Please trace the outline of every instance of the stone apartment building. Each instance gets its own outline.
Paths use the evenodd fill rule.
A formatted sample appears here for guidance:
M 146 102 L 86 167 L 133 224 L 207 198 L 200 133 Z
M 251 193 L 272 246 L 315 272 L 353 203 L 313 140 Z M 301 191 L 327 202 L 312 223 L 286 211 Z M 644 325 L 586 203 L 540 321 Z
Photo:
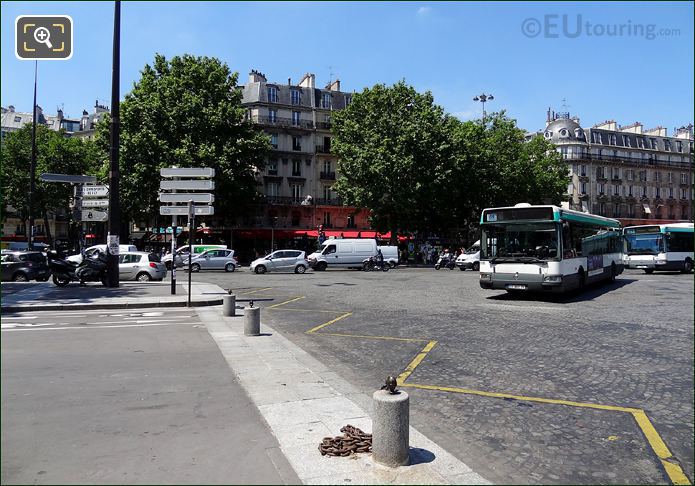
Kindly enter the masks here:
M 264 74 L 253 70 L 243 88 L 243 104 L 247 109 L 249 119 L 260 125 L 271 138 L 272 150 L 266 161 L 265 168 L 256 175 L 266 202 L 255 224 L 262 227 L 290 228 L 300 230 L 316 230 L 318 225 L 323 225 L 324 229 L 353 232 L 369 228 L 367 211 L 356 211 L 354 207 L 345 207 L 332 189 L 337 177 L 337 159 L 331 149 L 331 116 L 334 111 L 342 109 L 350 103 L 352 94 L 341 91 L 339 80 L 332 81 L 322 89 L 317 87 L 314 74 L 305 74 L 296 84 L 289 78 L 286 83 L 269 82 Z
M 669 135 L 667 129 L 660 126 L 652 129 L 645 129 L 640 122 L 621 127 L 612 119 L 587 128 L 581 126 L 578 118 L 571 118 L 568 113 L 554 114 L 549 109 L 545 129 L 542 134 L 545 138 L 555 144 L 570 168 L 571 181 L 568 186 L 568 208 L 620 219 L 625 224 L 655 223 L 659 221 L 693 221 L 692 204 L 693 124 L 679 128 Z

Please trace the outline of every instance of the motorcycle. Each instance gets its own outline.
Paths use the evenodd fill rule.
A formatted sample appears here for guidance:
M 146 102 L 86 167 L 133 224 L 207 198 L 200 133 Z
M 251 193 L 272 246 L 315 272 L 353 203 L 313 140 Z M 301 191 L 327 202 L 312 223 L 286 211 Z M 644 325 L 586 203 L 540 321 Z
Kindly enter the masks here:
M 101 282 L 104 286 L 108 285 L 106 269 L 107 269 L 107 262 L 106 255 L 98 250 L 92 257 L 84 258 L 80 264 L 56 257 L 55 254 L 49 253 L 49 267 L 51 271 L 53 283 L 57 286 L 62 287 L 67 286 L 70 282 L 77 281 L 81 284 L 85 282 Z
M 445 267 L 452 271 L 455 267 L 455 257 L 448 254 L 444 254 L 439 257 L 437 262 L 434 267 L 436 271 L 440 269 L 440 268 Z
M 382 260 L 381 262 L 375 257 L 370 257 L 363 261 L 363 271 L 371 271 L 380 270 L 386 272 L 391 268 L 388 263 Z

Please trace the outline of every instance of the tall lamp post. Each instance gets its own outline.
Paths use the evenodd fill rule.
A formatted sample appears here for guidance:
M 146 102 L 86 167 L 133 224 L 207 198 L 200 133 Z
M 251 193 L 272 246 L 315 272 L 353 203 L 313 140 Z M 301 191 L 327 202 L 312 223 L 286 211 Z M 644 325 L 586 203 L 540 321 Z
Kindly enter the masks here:
M 36 163 L 36 151 L 37 153 L 36 142 L 37 112 L 37 77 L 38 61 L 35 61 L 35 73 L 33 97 L 33 120 L 31 146 L 30 176 L 29 199 L 29 228 L 28 249 L 29 251 L 33 250 L 35 233 L 34 206 L 35 181 Z
M 120 74 L 120 17 L 121 7 L 120 0 L 115 0 L 114 13 L 113 48 L 112 70 L 111 119 L 111 133 L 109 186 L 109 213 L 107 255 L 107 265 L 108 287 L 119 287 L 119 242 L 120 226 L 119 181 L 119 137 L 120 131 L 119 102 L 120 92 L 119 88 Z
M 478 101 L 482 103 L 482 123 L 484 126 L 485 122 L 485 103 L 494 99 L 494 96 L 491 94 L 487 94 L 483 93 L 473 98 L 473 101 Z

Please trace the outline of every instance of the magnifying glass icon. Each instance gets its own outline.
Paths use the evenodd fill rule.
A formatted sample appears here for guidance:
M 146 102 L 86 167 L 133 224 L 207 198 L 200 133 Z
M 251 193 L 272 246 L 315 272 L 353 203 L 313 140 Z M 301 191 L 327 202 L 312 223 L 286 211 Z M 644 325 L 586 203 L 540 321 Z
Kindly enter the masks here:
M 36 42 L 45 44 L 48 48 L 52 49 L 52 44 L 50 41 L 50 31 L 45 27 L 38 27 L 34 32 L 34 38 Z

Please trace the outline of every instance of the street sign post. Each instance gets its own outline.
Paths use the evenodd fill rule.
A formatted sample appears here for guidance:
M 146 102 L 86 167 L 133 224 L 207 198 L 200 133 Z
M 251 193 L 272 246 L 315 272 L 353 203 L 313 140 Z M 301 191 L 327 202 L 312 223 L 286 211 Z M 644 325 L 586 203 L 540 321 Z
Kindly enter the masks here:
M 191 200 L 195 203 L 203 203 L 210 204 L 214 202 L 214 196 L 210 193 L 160 193 L 159 196 L 160 202 L 165 203 L 165 202 L 176 203 L 186 203 Z
M 40 175 L 40 179 L 46 182 L 58 182 L 78 184 L 96 184 L 96 176 L 78 175 L 59 174 L 51 173 L 44 173 Z
M 82 185 L 81 195 L 84 197 L 104 197 L 108 196 L 109 192 L 109 185 Z
M 169 215 L 176 216 L 178 215 L 185 216 L 189 214 L 187 206 L 160 206 L 160 215 Z M 210 206 L 193 206 L 195 209 L 195 214 L 199 216 L 214 215 L 214 207 Z
M 215 176 L 215 170 L 212 168 L 161 168 L 160 171 L 160 177 L 175 177 L 179 178 L 186 177 L 211 178 Z
M 215 186 L 214 181 L 208 180 L 162 180 L 160 183 L 160 190 L 214 190 Z
M 108 213 L 103 211 L 89 210 L 84 210 L 80 211 L 80 221 L 85 221 L 102 222 L 108 220 Z

